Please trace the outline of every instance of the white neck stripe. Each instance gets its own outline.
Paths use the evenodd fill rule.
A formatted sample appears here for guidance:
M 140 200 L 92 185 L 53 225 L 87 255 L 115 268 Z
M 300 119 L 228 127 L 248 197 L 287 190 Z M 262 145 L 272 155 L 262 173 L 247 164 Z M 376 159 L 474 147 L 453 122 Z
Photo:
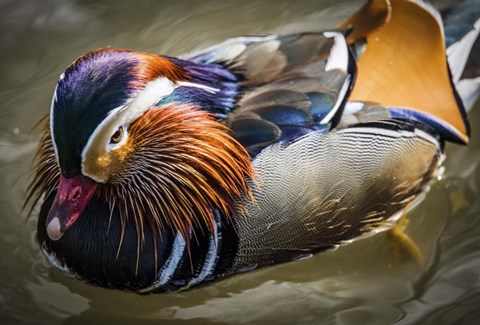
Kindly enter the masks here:
M 159 271 L 153 284 L 143 289 L 139 290 L 140 293 L 147 293 L 152 291 L 166 284 L 172 277 L 183 255 L 185 249 L 186 243 L 183 237 L 180 232 L 177 232 L 175 239 L 173 244 L 171 253 L 167 260 L 163 266 Z
M 218 229 L 216 228 L 221 225 L 216 223 L 215 221 L 214 226 L 214 232 L 210 236 L 209 246 L 207 254 L 201 271 L 199 275 L 195 278 L 190 281 L 187 286 L 181 289 L 183 290 L 200 283 L 208 276 L 212 273 L 214 268 L 216 264 L 218 247 Z

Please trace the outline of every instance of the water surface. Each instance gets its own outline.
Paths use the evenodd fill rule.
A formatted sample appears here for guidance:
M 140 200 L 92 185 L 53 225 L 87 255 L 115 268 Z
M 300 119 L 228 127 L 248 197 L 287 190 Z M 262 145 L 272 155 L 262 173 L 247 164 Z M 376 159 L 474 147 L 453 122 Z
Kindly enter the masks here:
M 229 1 L 104 1 L 2 1 L 0 9 L 0 170 L 0 316 L 2 323 L 79 324 L 114 321 L 118 324 L 144 322 L 219 324 L 390 324 L 466 324 L 475 323 L 480 317 L 480 208 L 478 197 L 480 193 L 480 105 L 471 114 L 473 133 L 471 146 L 465 147 L 448 145 L 444 176 L 433 183 L 422 201 L 408 214 L 409 222 L 406 232 L 420 249 L 421 257 L 417 259 L 389 233 L 382 233 L 309 259 L 230 278 L 207 287 L 178 294 L 142 296 L 94 287 L 67 277 L 47 263 L 34 240 L 36 219 L 27 220 L 21 210 L 33 155 L 40 136 L 31 128 L 49 109 L 53 89 L 58 77 L 68 64 L 81 54 L 96 48 L 110 46 L 176 55 L 207 46 L 233 36 L 263 33 L 289 33 L 330 28 L 353 12 L 359 1 L 265 1 L 261 2 Z

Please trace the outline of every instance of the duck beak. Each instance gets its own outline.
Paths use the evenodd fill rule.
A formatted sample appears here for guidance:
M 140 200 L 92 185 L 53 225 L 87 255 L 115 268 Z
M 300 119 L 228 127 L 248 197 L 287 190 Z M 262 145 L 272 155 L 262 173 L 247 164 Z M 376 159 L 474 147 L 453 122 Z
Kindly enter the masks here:
M 90 179 L 82 175 L 78 175 L 74 177 L 66 179 L 61 175 L 55 199 L 50 210 L 46 221 L 47 233 L 50 239 L 55 241 L 60 239 L 65 232 L 70 228 L 82 213 L 90 200 L 96 189 L 97 183 Z

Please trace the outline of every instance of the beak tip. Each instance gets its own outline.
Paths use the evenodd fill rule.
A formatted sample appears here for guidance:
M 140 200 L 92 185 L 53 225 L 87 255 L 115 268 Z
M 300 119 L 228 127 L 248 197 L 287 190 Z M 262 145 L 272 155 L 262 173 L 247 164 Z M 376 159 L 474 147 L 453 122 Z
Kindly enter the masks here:
M 48 236 L 51 240 L 56 241 L 60 239 L 63 235 L 63 233 L 61 229 L 61 226 L 60 221 L 58 217 L 54 217 L 48 224 L 47 227 L 47 232 Z

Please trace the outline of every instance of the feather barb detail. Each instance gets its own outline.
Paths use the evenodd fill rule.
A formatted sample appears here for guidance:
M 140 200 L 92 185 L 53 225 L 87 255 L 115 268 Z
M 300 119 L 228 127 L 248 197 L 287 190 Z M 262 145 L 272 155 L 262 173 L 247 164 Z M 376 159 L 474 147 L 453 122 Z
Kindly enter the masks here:
M 145 221 L 153 230 L 167 227 L 174 231 L 179 231 L 187 241 L 192 229 L 206 229 L 210 232 L 214 231 L 215 222 L 212 210 L 216 209 L 224 215 L 227 222 L 238 214 L 243 200 L 252 198 L 252 192 L 249 183 L 254 177 L 254 170 L 247 152 L 230 134 L 229 128 L 216 121 L 211 114 L 192 105 L 178 104 L 173 103 L 162 107 L 154 107 L 129 126 L 129 139 L 132 149 L 122 175 L 111 183 L 102 185 L 99 195 L 103 192 L 109 196 L 113 195 L 119 198 L 108 202 L 128 201 L 124 206 L 128 206 L 126 213 L 142 228 Z

